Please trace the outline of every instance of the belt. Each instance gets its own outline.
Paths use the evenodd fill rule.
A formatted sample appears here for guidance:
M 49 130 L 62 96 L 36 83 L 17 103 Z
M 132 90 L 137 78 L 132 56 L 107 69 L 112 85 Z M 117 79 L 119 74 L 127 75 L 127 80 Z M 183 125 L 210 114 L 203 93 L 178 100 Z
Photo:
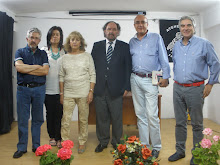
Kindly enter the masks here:
M 143 78 L 144 77 L 152 78 L 152 74 L 142 74 L 134 72 L 131 72 L 138 76 Z
M 186 87 L 199 86 L 205 83 L 204 82 L 204 81 L 194 83 L 188 84 L 184 84 L 178 83 L 176 80 L 175 82 L 176 84 Z
M 43 85 L 46 83 L 22 83 L 17 85 L 30 88 L 38 87 Z

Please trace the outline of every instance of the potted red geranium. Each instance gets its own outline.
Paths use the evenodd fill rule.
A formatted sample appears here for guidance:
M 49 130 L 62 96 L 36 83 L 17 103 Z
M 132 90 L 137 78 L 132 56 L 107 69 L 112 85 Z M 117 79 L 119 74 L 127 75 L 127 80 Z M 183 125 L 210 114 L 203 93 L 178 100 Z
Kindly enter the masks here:
M 40 161 L 40 165 L 70 165 L 71 162 L 74 158 L 72 154 L 72 152 L 71 148 L 73 148 L 74 144 L 72 141 L 68 140 L 61 142 L 62 146 L 62 148 L 58 150 L 58 152 L 59 153 L 55 154 L 50 151 L 51 147 L 51 145 L 46 144 L 38 147 L 35 153 L 37 157 L 38 156 L 41 156 Z

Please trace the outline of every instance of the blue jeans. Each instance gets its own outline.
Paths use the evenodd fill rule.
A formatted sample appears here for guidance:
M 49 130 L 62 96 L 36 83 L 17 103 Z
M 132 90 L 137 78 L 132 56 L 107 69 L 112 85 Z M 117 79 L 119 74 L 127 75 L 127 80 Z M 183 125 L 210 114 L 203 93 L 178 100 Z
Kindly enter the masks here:
M 152 148 L 158 151 L 161 149 L 161 142 L 160 127 L 158 113 L 158 87 L 152 85 L 152 80 L 153 79 L 144 77 L 144 78 L 138 76 L 132 73 L 131 76 L 131 88 L 133 101 L 136 115 L 137 116 L 140 140 L 143 144 L 148 146 L 146 147 L 150 147 L 149 140 L 149 136 L 152 144 Z
M 31 124 L 32 140 L 32 148 L 36 149 L 36 148 L 40 146 L 40 139 L 41 125 L 42 125 L 44 121 L 43 116 L 43 105 L 45 97 L 45 85 L 43 85 L 39 87 L 30 88 L 21 86 L 17 86 L 17 107 L 18 125 L 18 129 L 19 141 L 17 145 L 18 152 L 19 151 L 25 151 L 27 150 L 28 138 L 28 121 L 30 117 L 30 104 L 31 106 L 31 114 L 32 120 Z

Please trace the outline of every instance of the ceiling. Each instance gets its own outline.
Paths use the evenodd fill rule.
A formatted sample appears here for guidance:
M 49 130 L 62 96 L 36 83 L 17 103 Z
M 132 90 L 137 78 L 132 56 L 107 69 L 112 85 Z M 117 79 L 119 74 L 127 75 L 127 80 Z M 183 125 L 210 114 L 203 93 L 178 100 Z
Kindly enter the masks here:
M 167 12 L 191 12 L 198 13 L 207 9 L 208 8 L 213 6 L 220 2 L 220 0 L 110 0 L 54 0 L 0 0 L 0 6 L 1 4 L 5 7 L 15 14 L 15 15 L 25 13 L 48 12 L 58 11 L 81 10 L 118 10 L 122 11 L 129 10 L 134 11 Z

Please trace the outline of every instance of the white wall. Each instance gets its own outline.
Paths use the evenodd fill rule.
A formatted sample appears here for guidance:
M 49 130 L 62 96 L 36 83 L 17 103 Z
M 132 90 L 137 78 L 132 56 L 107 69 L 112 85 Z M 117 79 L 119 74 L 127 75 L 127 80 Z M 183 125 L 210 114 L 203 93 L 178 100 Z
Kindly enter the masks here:
M 6 12 L 6 14 L 14 19 L 15 19 L 15 14 L 9 10 L 0 2 L 0 11 L 5 12 Z
M 39 47 L 46 45 L 46 35 L 50 27 L 55 26 L 53 25 L 59 26 L 63 29 L 64 35 L 65 39 L 71 31 L 79 31 L 84 37 L 88 45 L 87 52 L 91 52 L 92 48 L 94 42 L 104 39 L 103 34 L 102 28 L 105 23 L 110 20 L 113 20 L 117 22 L 121 25 L 121 33 L 118 39 L 128 42 L 133 37 L 136 32 L 133 26 L 133 20 L 135 16 L 126 16 L 122 17 L 116 16 L 84 17 L 76 17 L 69 16 L 68 12 L 49 12 L 45 13 L 36 13 L 21 15 L 16 16 L 15 32 L 14 39 L 14 44 L 13 48 L 14 52 L 19 48 L 24 47 L 26 44 L 25 36 L 28 29 L 32 27 L 38 27 L 42 32 L 42 39 L 39 45 Z M 159 33 L 159 19 L 178 20 L 181 16 L 186 15 L 194 15 L 194 17 L 197 22 L 197 31 L 200 35 L 200 25 L 199 16 L 192 13 L 187 13 L 155 12 L 148 12 L 147 15 L 149 22 L 149 31 Z M 173 81 L 172 63 L 170 63 L 171 70 L 171 74 L 170 85 L 166 88 L 160 88 L 160 92 L 162 95 L 162 118 L 174 118 L 173 103 L 172 99 Z M 77 108 L 73 115 L 73 120 L 77 120 Z M 206 109 L 204 109 L 204 117 L 207 117 L 206 113 Z M 15 120 L 17 114 L 14 112 Z M 16 106 L 16 99 L 13 104 Z
M 220 59 L 220 45 L 219 47 L 220 41 L 220 2 L 215 6 L 202 13 L 201 12 L 202 18 L 202 22 L 204 30 L 204 35 L 213 45 L 217 54 L 219 59 Z M 220 101 L 219 97 L 220 89 L 220 85 L 218 84 L 214 85 L 214 86 L 210 95 L 207 99 L 206 101 L 208 102 L 207 107 L 207 117 L 212 120 L 220 124 L 219 115 L 220 117 Z

